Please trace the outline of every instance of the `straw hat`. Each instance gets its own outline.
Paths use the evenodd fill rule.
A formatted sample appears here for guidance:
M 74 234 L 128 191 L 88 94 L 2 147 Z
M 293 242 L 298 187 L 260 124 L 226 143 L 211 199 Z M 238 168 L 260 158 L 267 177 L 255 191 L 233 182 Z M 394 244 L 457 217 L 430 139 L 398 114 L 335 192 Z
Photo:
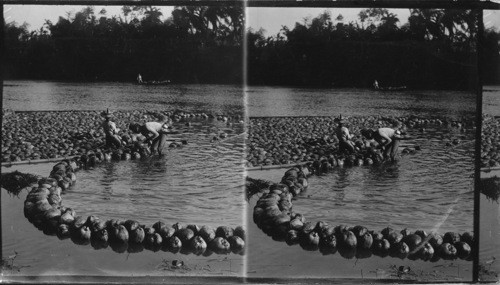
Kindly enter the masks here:
M 108 108 L 106 109 L 108 110 L 101 112 L 101 116 L 105 117 L 106 118 L 110 118 L 112 117 L 112 113 L 110 112 Z
M 343 120 L 341 113 L 339 116 L 340 117 L 335 118 L 334 121 L 335 122 L 339 123 L 343 123 L 344 122 L 344 118 Z

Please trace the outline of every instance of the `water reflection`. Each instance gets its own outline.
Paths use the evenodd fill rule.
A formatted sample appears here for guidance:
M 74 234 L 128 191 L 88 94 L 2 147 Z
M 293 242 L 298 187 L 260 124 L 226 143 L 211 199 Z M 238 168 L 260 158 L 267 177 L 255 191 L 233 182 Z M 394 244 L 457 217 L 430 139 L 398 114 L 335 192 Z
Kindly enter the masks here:
M 101 184 L 105 187 L 104 188 L 103 194 L 105 194 L 105 196 L 110 196 L 113 194 L 113 190 L 112 186 L 113 184 L 118 178 L 116 175 L 116 164 L 112 163 L 105 163 L 103 169 L 103 176 L 100 180 Z

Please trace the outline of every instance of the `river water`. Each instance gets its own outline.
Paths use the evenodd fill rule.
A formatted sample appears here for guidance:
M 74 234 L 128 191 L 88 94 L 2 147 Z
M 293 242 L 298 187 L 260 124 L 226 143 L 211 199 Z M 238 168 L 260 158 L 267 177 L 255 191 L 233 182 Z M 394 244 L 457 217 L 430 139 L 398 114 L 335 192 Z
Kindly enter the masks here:
M 146 225 L 161 220 L 171 223 L 177 222 L 216 225 L 240 225 L 245 213 L 242 209 L 246 204 L 250 218 L 254 200 L 248 204 L 242 197 L 244 148 L 241 123 L 229 126 L 216 121 L 206 121 L 189 126 L 175 125 L 183 131 L 183 135 L 171 139 L 187 139 L 190 143 L 182 148 L 170 149 L 166 159 L 103 164 L 95 169 L 79 172 L 76 186 L 63 195 L 63 204 L 74 208 L 80 214 L 94 214 L 109 218 L 133 217 Z M 22 204 L 26 190 L 18 197 L 9 195 L 2 188 L 2 248 L 5 256 L 17 254 L 13 263 L 21 270 L 8 273 L 14 275 L 66 275 L 128 276 L 133 275 L 207 276 L 292 277 L 347 277 L 394 278 L 391 265 L 408 264 L 424 273 L 424 280 L 471 280 L 472 262 L 459 260 L 452 264 L 446 262 L 434 263 L 374 257 L 361 260 L 346 260 L 338 255 L 326 256 L 274 241 L 261 232 L 249 219 L 248 230 L 250 239 L 247 272 L 243 271 L 243 257 L 232 255 L 219 258 L 146 251 L 136 254 L 120 254 L 110 250 L 95 250 L 91 247 L 73 244 L 70 240 L 60 241 L 55 236 L 46 236 L 27 221 L 22 214 Z M 401 116 L 411 115 L 426 116 L 433 115 L 475 118 L 475 95 L 467 92 L 429 91 L 377 92 L 359 89 L 312 89 L 269 87 L 249 87 L 244 94 L 241 87 L 221 85 L 191 85 L 145 86 L 117 83 L 68 83 L 37 81 L 6 81 L 4 85 L 3 108 L 23 111 L 60 110 L 101 110 L 106 107 L 115 110 L 176 110 L 243 114 L 246 96 L 248 116 L 329 116 L 341 114 L 349 116 L 372 115 Z M 379 230 L 390 223 L 395 228 L 432 229 L 439 225 L 439 231 L 472 231 L 473 188 L 473 135 L 464 134 L 460 145 L 451 149 L 440 143 L 440 139 L 453 131 L 444 129 L 429 129 L 424 136 L 415 133 L 417 143 L 422 146 L 422 151 L 405 157 L 398 163 L 379 168 L 363 167 L 337 170 L 327 175 L 311 178 L 309 194 L 294 203 L 295 207 L 310 220 L 327 220 L 333 223 L 360 224 Z M 47 176 L 52 164 L 3 167 L 2 171 L 16 170 Z M 248 172 L 248 176 L 275 181 L 280 180 L 284 170 Z M 165 270 L 162 263 L 182 258 L 189 266 L 188 271 Z M 213 130 L 227 132 L 232 139 L 219 143 L 210 143 Z M 430 277 L 433 270 L 438 272 L 436 277 Z M 309 264 L 308 269 L 303 267 L 304 262 Z
M 476 110 L 475 105 L 475 95 L 469 92 L 461 91 L 415 91 L 411 90 L 397 91 L 376 91 L 365 89 L 319 89 L 272 87 L 258 86 L 260 87 L 248 87 L 245 91 L 249 105 L 248 112 L 250 117 L 273 116 L 338 116 L 339 114 L 351 116 L 363 116 L 372 115 L 395 116 L 417 115 L 426 117 L 435 115 L 455 117 L 473 115 Z
M 404 141 L 400 148 L 420 146 L 422 150 L 413 154 L 403 155 L 398 162 L 372 166 L 338 168 L 327 174 L 309 177 L 309 188 L 293 202 L 293 210 L 304 215 L 309 222 L 323 221 L 335 226 L 341 224 L 350 226 L 361 225 L 373 230 L 381 230 L 387 226 L 399 230 L 405 229 L 444 233 L 448 231 L 462 232 L 473 230 L 474 180 L 474 162 L 475 132 L 473 128 L 463 131 L 443 126 L 433 126 L 422 132 L 417 129 L 409 129 L 411 140 Z M 250 117 L 295 116 L 389 116 L 400 117 L 404 116 L 464 118 L 474 123 L 476 95 L 470 92 L 442 91 L 410 91 L 376 92 L 371 90 L 349 89 L 316 89 L 249 87 L 246 91 Z M 285 243 L 273 240 L 256 227 L 252 220 L 252 210 L 258 197 L 251 197 L 247 211 L 250 236 L 250 248 L 256 248 L 249 252 L 248 268 L 249 276 L 301 278 L 317 277 L 390 279 L 401 278 L 427 282 L 446 280 L 454 282 L 472 280 L 472 262 L 463 260 L 430 262 L 375 257 L 346 259 L 338 253 L 324 256 L 319 252 L 304 251 L 300 246 L 289 246 Z M 279 182 L 286 169 L 248 171 L 248 177 Z M 408 266 L 413 270 L 407 274 L 399 275 L 397 269 L 401 266 Z M 460 143 L 451 147 L 446 142 L 458 137 Z M 265 129 L 272 127 L 259 120 Z
M 133 219 L 149 227 L 159 220 L 171 226 L 175 223 L 235 227 L 244 224 L 242 212 L 245 202 L 243 195 L 244 177 L 244 123 L 233 119 L 230 124 L 214 119 L 193 119 L 188 125 L 184 122 L 174 123 L 174 127 L 181 134 L 167 136 L 169 141 L 187 140 L 187 145 L 168 149 L 165 158 L 154 157 L 140 160 L 103 163 L 94 168 L 77 172 L 77 183 L 62 195 L 63 205 L 74 209 L 79 216 L 97 215 L 101 220 L 118 219 Z M 11 196 L 2 188 L 2 250 L 4 257 L 15 256 L 13 261 L 14 269 L 4 274 L 44 276 L 74 275 L 79 276 L 92 275 L 112 277 L 131 276 L 242 276 L 243 257 L 235 254 L 220 257 L 189 255 L 178 253 L 143 251 L 135 253 L 110 248 L 95 250 L 90 246 L 77 245 L 70 240 L 59 241 L 56 236 L 46 236 L 26 220 L 22 211 L 27 190 L 20 193 L 19 197 Z M 114 111 L 146 110 L 151 111 L 172 111 L 178 109 L 189 112 L 203 112 L 211 114 L 229 114 L 242 117 L 244 109 L 242 87 L 223 85 L 191 85 L 145 86 L 117 83 L 70 83 L 35 81 L 7 81 L 4 86 L 3 107 L 18 111 L 101 110 L 108 108 Z M 43 176 L 49 176 L 53 163 L 2 167 L 2 172 L 18 170 Z M 172 260 L 184 261 L 185 267 L 171 269 Z M 227 138 L 213 141 L 213 137 L 223 133 L 227 134 Z

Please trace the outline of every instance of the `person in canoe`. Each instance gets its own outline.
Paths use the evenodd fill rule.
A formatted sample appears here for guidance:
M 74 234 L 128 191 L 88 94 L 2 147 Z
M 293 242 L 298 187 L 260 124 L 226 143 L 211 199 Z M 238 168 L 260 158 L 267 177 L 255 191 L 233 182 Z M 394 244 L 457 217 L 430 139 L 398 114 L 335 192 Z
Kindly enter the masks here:
M 339 117 L 334 120 L 334 121 L 338 123 L 338 125 L 336 131 L 336 135 L 339 141 L 339 149 L 341 153 L 346 152 L 350 154 L 354 153 L 356 150 L 356 148 L 354 144 L 351 140 L 353 136 L 350 134 L 348 128 L 343 124 L 345 123 L 341 115 Z
M 398 153 L 399 143 L 400 140 L 404 139 L 401 133 L 398 129 L 386 128 L 380 128 L 375 131 L 371 129 L 363 129 L 361 132 L 362 136 L 369 140 L 375 140 L 377 148 L 382 149 L 384 159 L 389 159 L 394 162 Z
M 169 129 L 172 125 L 172 120 L 168 117 L 164 115 L 160 115 L 157 121 L 147 122 L 143 124 L 133 123 L 129 125 L 129 129 L 135 134 L 140 134 L 146 138 L 142 143 L 151 143 L 150 149 L 152 154 L 158 153 L 162 157 L 162 152 L 167 140 L 167 134 L 175 134 L 179 132 L 170 131 Z
M 109 111 L 109 109 L 106 109 L 108 110 L 102 112 L 100 116 L 103 116 L 105 120 L 102 122 L 101 126 L 103 129 L 105 133 L 106 139 L 106 147 L 114 147 L 119 148 L 122 144 L 122 142 L 120 136 L 118 135 L 119 129 L 117 128 L 115 123 L 111 121 L 112 115 Z

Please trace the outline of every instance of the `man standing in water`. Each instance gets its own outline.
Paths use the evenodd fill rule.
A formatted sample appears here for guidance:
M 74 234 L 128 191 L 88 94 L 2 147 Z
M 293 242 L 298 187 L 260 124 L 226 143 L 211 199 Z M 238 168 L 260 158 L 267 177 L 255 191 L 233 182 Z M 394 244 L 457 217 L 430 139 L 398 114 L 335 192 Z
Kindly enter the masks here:
M 142 125 L 134 123 L 130 124 L 129 128 L 133 133 L 137 134 L 141 134 L 146 138 L 143 143 L 151 142 L 151 154 L 155 154 L 156 151 L 162 157 L 162 151 L 166 143 L 167 138 L 167 134 L 173 134 L 178 132 L 173 132 L 168 130 L 172 124 L 172 120 L 168 117 L 164 115 L 160 115 L 157 121 L 147 122 Z
M 114 147 L 119 148 L 121 145 L 121 140 L 119 136 L 118 135 L 119 129 L 117 128 L 115 123 L 111 121 L 112 114 L 108 111 L 110 110 L 108 108 L 104 113 L 104 111 L 100 114 L 105 118 L 105 122 L 104 120 L 101 125 L 104 130 L 106 137 L 106 147 Z
M 391 161 L 395 161 L 396 157 L 398 153 L 399 142 L 402 137 L 400 131 L 395 129 L 389 128 L 380 128 L 376 131 L 369 129 L 365 129 L 360 132 L 365 138 L 369 140 L 373 139 L 378 143 L 378 147 L 382 149 L 383 153 L 384 159 L 391 159 Z
M 349 132 L 348 128 L 344 126 L 344 119 L 343 121 L 341 114 L 339 117 L 334 120 L 334 121 L 338 123 L 338 126 L 336 130 L 336 135 L 339 141 L 339 149 L 341 153 L 346 152 L 350 154 L 355 152 L 356 149 L 353 142 L 350 140 L 352 137 Z

